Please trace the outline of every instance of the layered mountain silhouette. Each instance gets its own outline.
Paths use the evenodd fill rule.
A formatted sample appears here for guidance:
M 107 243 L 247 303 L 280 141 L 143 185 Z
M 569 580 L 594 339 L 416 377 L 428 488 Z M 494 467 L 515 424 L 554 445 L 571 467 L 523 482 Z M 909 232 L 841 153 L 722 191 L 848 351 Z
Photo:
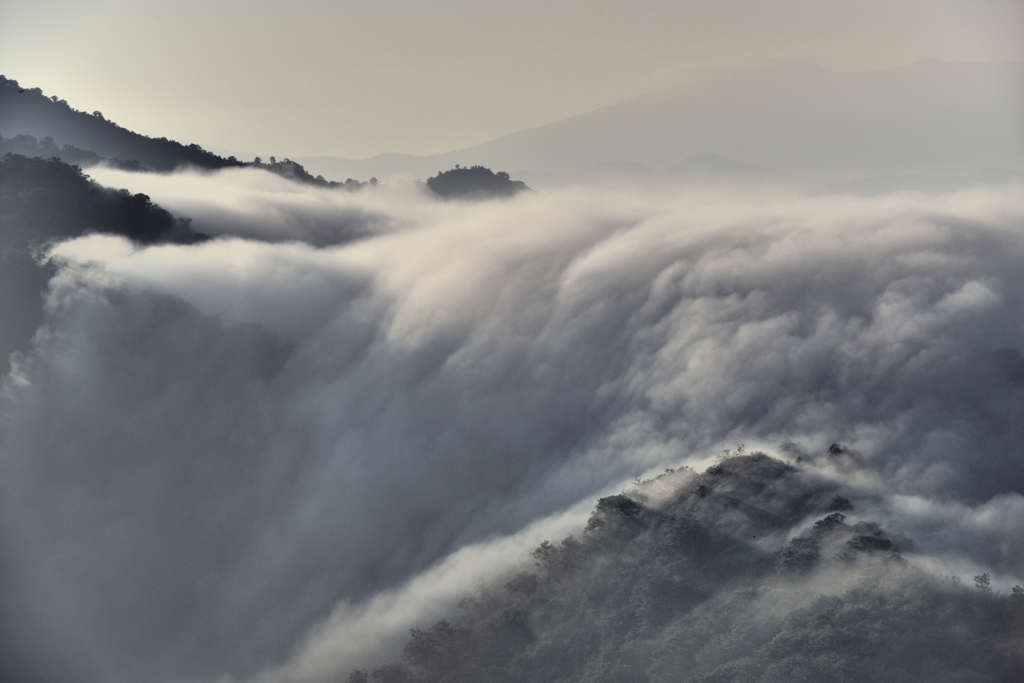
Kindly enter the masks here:
M 422 177 L 456 163 L 509 169 L 528 180 L 548 174 L 566 176 L 609 163 L 638 164 L 661 173 L 688 159 L 707 159 L 709 154 L 725 161 L 824 184 L 849 182 L 863 177 L 974 175 L 991 168 L 1024 171 L 1024 64 L 980 64 L 925 61 L 898 68 L 871 72 L 838 72 L 805 63 L 787 63 L 731 73 L 624 101 L 562 121 L 515 133 L 471 148 L 422 157 L 389 153 L 364 160 L 301 156 L 298 160 L 318 173 L 340 177 L 408 173 Z M 716 176 L 732 177 L 738 169 L 718 165 Z
M 268 163 L 258 157 L 252 162 L 243 162 L 232 156 L 225 158 L 204 149 L 197 144 L 184 144 L 165 138 L 151 138 L 126 129 L 107 119 L 98 111 L 91 114 L 77 110 L 56 96 L 46 97 L 40 88 L 22 88 L 16 80 L 0 76 L 0 155 L 10 153 L 29 157 L 56 158 L 71 164 L 87 166 L 103 163 L 125 170 L 136 171 L 171 171 L 184 167 L 212 170 L 233 167 L 257 167 L 296 182 L 324 187 L 354 189 L 377 182 L 375 178 L 365 183 L 348 178 L 345 182 L 330 181 L 319 175 L 314 176 L 296 161 L 271 157 Z
M 806 63 L 782 63 L 730 73 L 627 100 L 561 121 L 511 134 L 474 147 L 426 156 L 386 154 L 363 160 L 321 156 L 299 157 L 288 162 L 306 168 L 299 174 L 290 166 L 280 172 L 301 181 L 316 178 L 363 178 L 405 174 L 426 178 L 443 168 L 483 166 L 508 170 L 531 183 L 627 176 L 642 181 L 649 173 L 685 181 L 773 182 L 782 179 L 809 181 L 824 187 L 885 177 L 884 187 L 946 186 L 949 178 L 1024 172 L 1024 64 L 983 64 L 925 61 L 894 69 L 869 72 L 837 72 Z M 198 146 L 132 133 L 96 113 L 81 112 L 35 88 L 20 88 L 16 81 L 0 77 L 0 137 L 32 136 L 40 141 L 51 137 L 66 161 L 73 161 L 74 149 L 164 172 L 182 165 L 213 169 L 244 164 L 232 157 L 223 158 Z
M 21 88 L 17 81 L 0 76 L 0 135 L 10 137 L 21 135 L 44 139 L 49 138 L 58 144 L 89 151 L 99 156 L 126 161 L 134 160 L 146 168 L 158 171 L 170 171 L 183 164 L 212 170 L 242 164 L 236 160 L 223 158 L 205 150 L 196 144 L 185 145 L 166 138 L 151 138 L 128 130 L 107 119 L 98 111 L 91 114 L 74 109 L 66 101 L 55 97 L 46 97 L 40 88 Z

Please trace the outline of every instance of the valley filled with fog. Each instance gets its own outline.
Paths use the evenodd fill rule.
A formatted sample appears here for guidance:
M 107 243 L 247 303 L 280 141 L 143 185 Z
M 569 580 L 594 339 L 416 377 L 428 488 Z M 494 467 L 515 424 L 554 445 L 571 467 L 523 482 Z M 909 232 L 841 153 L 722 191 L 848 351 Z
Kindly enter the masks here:
M 594 187 L 581 182 L 488 200 L 443 200 L 401 175 L 351 192 L 300 184 L 252 167 L 142 175 L 97 165 L 88 172 L 100 184 L 140 192 L 211 239 L 188 244 L 132 242 L 122 236 L 94 232 L 49 245 L 44 324 L 12 365 L 0 397 L 0 540 L 4 550 L 2 604 L 6 660 L 49 681 L 334 681 L 400 656 L 409 631 L 459 613 L 458 601 L 536 567 L 530 553 L 544 540 L 597 538 L 584 528 L 597 502 L 668 470 L 699 473 L 729 457 L 761 451 L 788 468 L 771 475 L 813 503 L 791 509 L 744 543 L 750 558 L 771 557 L 825 516 L 833 494 L 847 501 L 846 523 L 875 522 L 900 553 L 902 566 L 937 580 L 988 574 L 996 595 L 1024 582 L 1024 470 L 1020 468 L 1024 401 L 1024 184 L 1012 179 L 944 191 L 863 194 L 750 184 Z M 792 609 L 853 586 L 830 564 L 798 587 Z M 734 536 L 747 528 L 697 501 L 687 514 Z M 736 510 L 774 510 L 772 499 L 734 495 Z M 711 605 L 735 584 L 707 584 L 696 604 Z
M 0 683 L 1020 683 L 1024 678 L 1024 8 L 1019 0 L 904 0 L 858 3 L 567 0 L 559 3 L 273 3 L 54 2 L 0 4 L 0 295 Z

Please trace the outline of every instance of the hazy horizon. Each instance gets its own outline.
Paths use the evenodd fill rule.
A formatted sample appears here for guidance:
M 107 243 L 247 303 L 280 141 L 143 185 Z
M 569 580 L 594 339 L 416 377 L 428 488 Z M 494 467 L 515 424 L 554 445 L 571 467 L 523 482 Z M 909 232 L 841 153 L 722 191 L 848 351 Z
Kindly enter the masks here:
M 134 131 L 259 155 L 366 158 L 383 153 L 431 154 L 472 146 L 521 130 L 558 121 L 629 98 L 678 85 L 723 68 L 758 65 L 771 60 L 803 59 L 840 70 L 872 70 L 901 66 L 925 59 L 990 62 L 1024 62 L 1024 8 L 1012 0 L 873 2 L 841 5 L 795 0 L 768 5 L 742 0 L 725 3 L 587 2 L 487 5 L 459 0 L 411 5 L 393 1 L 362 5 L 307 0 L 287 5 L 235 2 L 158 4 L 108 0 L 32 2 L 0 6 L 0 65 L 7 76 L 60 97 L 87 111 L 97 110 Z

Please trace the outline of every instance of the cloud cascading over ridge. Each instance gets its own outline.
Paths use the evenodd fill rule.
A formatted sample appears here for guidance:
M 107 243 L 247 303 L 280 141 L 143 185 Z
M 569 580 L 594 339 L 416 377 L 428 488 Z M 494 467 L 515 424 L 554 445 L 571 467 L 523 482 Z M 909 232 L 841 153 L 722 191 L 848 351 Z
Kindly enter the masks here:
M 650 468 L 708 456 L 738 442 L 801 453 L 909 533 L 936 566 L 980 567 L 1013 581 L 1024 551 L 1007 520 L 1023 521 L 1020 412 L 1024 398 L 1024 234 L 1024 188 L 1020 184 L 943 194 L 779 196 L 618 193 L 575 188 L 480 203 L 440 202 L 401 182 L 352 194 L 277 185 L 255 188 L 252 174 L 228 172 L 212 176 L 148 176 L 143 191 L 220 238 L 199 245 L 137 248 L 117 238 L 94 235 L 53 247 L 60 271 L 51 286 L 47 329 L 4 387 L 0 452 L 3 637 L 8 661 L 81 680 L 185 680 L 250 675 L 283 662 L 336 605 L 357 604 L 398 586 L 469 544 L 513 533 Z M 820 455 L 834 442 L 853 452 L 845 466 Z M 309 217 L 301 241 L 282 241 Z M 339 676 L 355 663 L 338 654 Z

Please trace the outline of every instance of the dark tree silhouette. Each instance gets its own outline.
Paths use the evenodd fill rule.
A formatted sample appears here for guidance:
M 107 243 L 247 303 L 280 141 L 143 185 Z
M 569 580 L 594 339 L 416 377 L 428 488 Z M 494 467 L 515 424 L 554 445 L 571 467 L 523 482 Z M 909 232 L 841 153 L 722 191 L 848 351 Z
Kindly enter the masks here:
M 342 183 L 311 175 L 298 163 L 288 159 L 278 162 L 275 156 L 265 165 L 259 157 L 249 164 L 232 156 L 224 158 L 205 150 L 197 144 L 184 144 L 164 138 L 152 138 L 129 131 L 108 120 L 98 110 L 90 114 L 76 110 L 55 96 L 47 97 L 37 88 L 27 90 L 19 88 L 17 82 L 0 75 L 0 110 L 5 114 L 0 120 L 0 154 L 10 153 L 47 158 L 55 157 L 69 163 L 86 166 L 104 163 L 123 170 L 165 172 L 184 167 L 207 169 L 254 166 L 297 182 L 323 187 L 355 190 L 368 185 L 377 185 L 376 178 L 366 183 L 350 179 Z M 60 148 L 55 139 L 63 142 Z
M 428 179 L 425 185 L 438 196 L 447 199 L 479 199 L 495 197 L 509 197 L 529 189 L 524 182 L 511 180 L 508 173 L 502 172 L 495 173 L 483 166 L 475 166 L 468 168 L 457 166 L 446 172 L 439 171 L 437 175 Z
M 196 145 L 186 145 L 164 138 L 152 138 L 132 132 L 108 120 L 98 110 L 91 114 L 71 108 L 66 101 L 44 96 L 40 89 L 34 88 L 21 93 L 17 82 L 0 75 L 0 109 L 4 114 L 0 121 L 0 134 L 7 136 L 22 134 L 42 138 L 49 136 L 81 150 L 88 150 L 103 158 L 134 160 L 142 167 L 158 171 L 170 171 L 180 166 L 194 166 L 199 168 L 214 169 L 236 165 Z

